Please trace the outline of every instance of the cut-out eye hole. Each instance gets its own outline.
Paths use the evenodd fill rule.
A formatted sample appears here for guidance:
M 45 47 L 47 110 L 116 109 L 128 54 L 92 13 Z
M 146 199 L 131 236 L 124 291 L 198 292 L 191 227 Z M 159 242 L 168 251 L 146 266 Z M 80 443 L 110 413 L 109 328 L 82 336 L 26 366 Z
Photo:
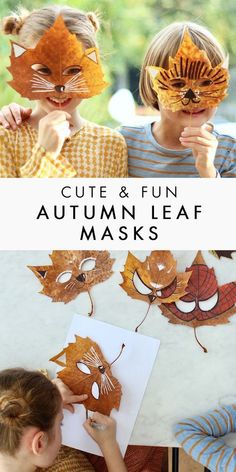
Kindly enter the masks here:
M 176 307 L 182 312 L 184 313 L 188 313 L 192 312 L 195 308 L 196 306 L 196 302 L 194 301 L 190 302 L 186 302 L 181 300 L 179 300 L 175 302 Z
M 71 75 L 75 75 L 79 73 L 80 71 L 81 73 L 81 68 L 82 67 L 74 65 L 76 66 L 71 66 L 66 68 L 63 72 L 63 75 L 66 76 Z
M 83 271 L 90 271 L 94 269 L 96 265 L 96 260 L 93 258 L 86 258 L 88 259 L 84 259 L 81 263 L 79 269 Z
M 202 87 L 209 86 L 213 84 L 213 81 L 209 79 L 203 79 L 205 80 L 198 81 L 198 85 Z
M 98 386 L 97 382 L 93 382 L 92 386 L 91 391 L 93 397 L 98 400 L 100 396 L 99 386 Z
M 47 76 L 51 75 L 51 70 L 46 66 L 42 64 L 34 64 L 30 67 L 37 72 L 42 75 Z
M 202 311 L 208 311 L 214 308 L 218 301 L 218 292 L 216 292 L 213 296 L 208 299 L 203 301 L 199 301 L 199 306 Z
M 82 362 L 78 362 L 77 364 L 77 368 L 82 372 L 85 374 L 89 375 L 90 373 L 91 375 L 91 372 L 87 365 L 86 365 Z
M 171 84 L 174 88 L 178 88 L 179 89 L 185 87 L 186 83 L 185 85 L 185 81 L 181 80 L 176 80 L 176 79 L 172 81 L 171 80 Z
M 152 289 L 145 284 L 144 284 L 136 270 L 133 275 L 133 284 L 136 290 L 140 293 L 144 295 L 148 295 L 152 293 Z
M 165 265 L 161 263 L 159 264 L 157 264 L 159 271 L 162 271 L 165 267 Z
M 58 282 L 62 284 L 67 282 L 71 279 L 72 275 L 72 271 L 65 271 L 58 275 L 58 276 L 56 280 L 56 282 Z

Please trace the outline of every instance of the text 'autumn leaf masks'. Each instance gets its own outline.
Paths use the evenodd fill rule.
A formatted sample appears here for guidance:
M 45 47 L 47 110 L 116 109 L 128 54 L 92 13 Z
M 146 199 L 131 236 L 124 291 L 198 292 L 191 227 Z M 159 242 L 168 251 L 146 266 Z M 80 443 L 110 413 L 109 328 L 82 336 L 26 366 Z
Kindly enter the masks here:
M 126 292 L 130 296 L 135 299 L 146 301 L 149 305 L 149 309 L 152 304 L 170 303 L 180 299 L 186 292 L 185 290 L 191 274 L 189 273 L 178 273 L 176 269 L 177 264 L 170 251 L 152 251 L 150 255 L 142 262 L 131 253 L 129 253 L 125 263 L 124 270 L 121 274 L 123 278 L 123 282 L 121 286 Z M 136 329 L 137 330 L 144 320 L 143 320 Z M 144 319 L 146 318 L 148 312 L 147 312 Z
M 105 359 L 98 344 L 88 337 L 85 338 L 75 335 L 75 343 L 71 343 L 62 351 L 57 355 L 50 359 L 52 361 L 65 368 L 56 374 L 76 395 L 87 394 L 88 398 L 83 403 L 87 411 L 97 411 L 108 416 L 113 408 L 119 410 L 122 392 L 120 382 L 112 375 L 111 366 L 120 356 L 125 346 L 123 343 L 120 353 L 115 360 L 109 364 Z M 59 359 L 65 355 L 65 362 Z
M 222 66 L 222 63 L 213 68 L 205 50 L 200 50 L 194 43 L 188 30 L 186 29 L 180 46 L 174 58 L 169 57 L 169 65 L 167 70 L 161 67 L 152 66 L 146 67 L 150 76 L 153 90 L 156 92 L 158 99 L 163 107 L 172 111 L 186 110 L 189 111 L 196 109 L 202 109 L 216 107 L 226 95 L 229 82 L 229 77 L 228 70 Z
M 194 328 L 205 325 L 214 325 L 227 323 L 230 316 L 236 313 L 236 282 L 232 282 L 219 286 L 215 274 L 214 269 L 207 266 L 200 251 L 198 253 L 190 268 L 186 268 L 186 273 L 191 272 L 186 294 L 179 300 L 167 305 L 166 303 L 161 304 L 160 308 L 163 314 L 168 318 L 171 323 L 186 325 Z M 205 352 L 208 351 L 199 343 Z
M 41 293 L 52 298 L 52 301 L 68 303 L 77 297 L 81 292 L 88 292 L 90 296 L 90 290 L 93 286 L 106 280 L 111 276 L 114 259 L 111 259 L 108 251 L 67 251 L 55 250 L 50 256 L 53 265 L 39 266 L 29 266 L 44 287 Z M 91 299 L 92 306 L 91 315 L 93 312 L 93 304 Z
M 99 53 L 97 48 L 84 49 L 83 45 L 77 38 L 75 34 L 71 34 L 65 25 L 63 18 L 59 16 L 52 27 L 42 36 L 35 48 L 31 49 L 27 49 L 19 44 L 12 42 L 11 57 L 11 64 L 8 69 L 12 75 L 13 80 L 8 83 L 23 97 L 31 99 L 60 98 L 88 98 L 101 93 L 104 88 L 108 85 L 103 78 L 103 73 L 99 57 Z

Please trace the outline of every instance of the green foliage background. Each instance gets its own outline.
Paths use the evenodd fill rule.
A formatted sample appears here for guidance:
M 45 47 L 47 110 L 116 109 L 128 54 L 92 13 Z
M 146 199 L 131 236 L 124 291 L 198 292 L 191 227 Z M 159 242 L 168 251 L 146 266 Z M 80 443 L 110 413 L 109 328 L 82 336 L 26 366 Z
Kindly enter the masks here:
M 85 100 L 81 107 L 82 115 L 89 119 L 101 123 L 112 124 L 107 111 L 107 104 L 110 96 L 115 89 L 115 84 L 127 85 L 127 72 L 131 67 L 136 69 L 138 74 L 146 48 L 156 32 L 173 21 L 188 20 L 195 21 L 204 25 L 209 28 L 227 50 L 230 56 L 230 68 L 236 67 L 236 0 L 120 0 L 77 0 L 48 2 L 40 0 L 33 0 L 33 8 L 38 8 L 52 2 L 61 5 L 67 5 L 87 11 L 98 11 L 102 18 L 102 26 L 98 37 L 107 78 L 112 85 L 102 95 L 89 100 Z M 1 34 L 0 41 L 0 107 L 13 101 L 24 104 L 28 104 L 26 100 L 19 97 L 6 83 L 10 76 L 6 68 L 9 63 L 9 38 Z M 0 12 L 3 17 L 16 9 L 19 3 L 14 0 L 1 0 Z M 32 10 L 32 0 L 24 0 L 21 5 Z

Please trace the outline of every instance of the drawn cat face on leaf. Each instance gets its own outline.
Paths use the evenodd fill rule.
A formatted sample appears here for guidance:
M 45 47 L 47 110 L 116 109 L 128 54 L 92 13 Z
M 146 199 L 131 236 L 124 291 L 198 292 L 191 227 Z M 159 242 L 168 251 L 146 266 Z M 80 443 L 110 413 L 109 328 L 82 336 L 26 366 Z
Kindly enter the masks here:
M 42 266 L 29 266 L 44 287 L 41 293 L 50 297 L 56 302 L 62 302 L 67 303 L 76 298 L 80 293 L 88 291 L 95 285 L 106 280 L 111 276 L 114 259 L 111 259 L 108 251 L 59 251 L 53 251 L 50 257 L 52 261 L 52 265 Z
M 183 273 L 178 273 L 176 269 L 177 264 L 170 251 L 152 251 L 150 255 L 142 262 L 131 253 L 129 253 L 125 263 L 124 272 L 121 273 L 123 280 L 121 287 L 125 290 L 127 294 L 133 298 L 145 301 L 150 304 L 170 303 L 177 300 L 185 294 L 185 289 L 188 283 L 189 278 L 191 274 Z
M 12 75 L 13 80 L 8 83 L 23 97 L 31 99 L 56 98 L 88 98 L 98 94 L 108 85 L 103 79 L 103 73 L 100 62 L 98 49 L 94 48 L 84 49 L 83 44 L 77 39 L 75 34 L 71 34 L 66 27 L 63 18 L 59 16 L 52 27 L 46 31 L 34 49 L 27 49 L 18 43 L 12 42 L 11 58 L 11 64 L 8 69 Z
M 182 42 L 174 58 L 169 57 L 169 66 L 167 70 L 160 67 L 151 66 L 147 68 L 152 82 L 153 90 L 157 93 L 158 99 L 164 108 L 169 109 L 174 112 L 184 109 L 190 111 L 197 108 L 202 109 L 216 107 L 222 100 L 226 96 L 226 92 L 229 84 L 229 74 L 227 69 L 220 64 L 213 68 L 209 59 L 205 51 L 198 48 L 193 42 L 190 34 L 186 28 Z
M 52 358 L 50 360 L 65 368 L 56 374 L 72 391 L 75 395 L 87 394 L 89 398 L 82 403 L 87 410 L 93 411 L 97 411 L 108 416 L 113 408 L 119 410 L 122 393 L 120 384 L 111 371 L 111 366 L 120 356 L 125 346 L 123 343 L 120 353 L 114 361 L 110 364 L 106 361 L 98 344 L 89 338 L 85 338 L 75 335 L 75 343 L 69 343 L 68 347 Z M 59 359 L 65 356 L 65 362 Z

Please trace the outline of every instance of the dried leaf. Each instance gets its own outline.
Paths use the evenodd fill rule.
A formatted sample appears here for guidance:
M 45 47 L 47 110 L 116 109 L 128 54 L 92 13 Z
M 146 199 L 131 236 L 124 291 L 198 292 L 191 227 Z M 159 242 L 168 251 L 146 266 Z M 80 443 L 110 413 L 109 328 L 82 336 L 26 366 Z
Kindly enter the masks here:
M 88 250 L 82 251 L 59 251 L 53 251 L 50 257 L 52 261 L 52 265 L 40 266 L 29 266 L 44 287 L 41 293 L 50 297 L 55 302 L 62 302 L 67 303 L 73 300 L 82 292 L 89 292 L 93 286 L 106 280 L 112 275 L 112 266 L 115 259 L 111 259 L 108 251 L 92 251 Z
M 177 264 L 170 251 L 152 251 L 150 255 L 142 262 L 129 252 L 125 263 L 124 270 L 121 274 L 124 282 L 120 285 L 130 297 L 147 302 L 150 306 L 151 304 L 170 303 L 177 300 L 186 294 L 186 287 L 191 274 L 189 273 L 178 273 L 176 267 Z M 135 329 L 137 330 L 142 323 Z
M 76 395 L 87 394 L 89 398 L 83 402 L 86 410 L 97 411 L 108 416 L 113 408 L 119 410 L 122 393 L 121 386 L 118 380 L 112 375 L 111 366 L 118 358 L 121 354 L 110 364 L 106 361 L 98 344 L 88 337 L 85 338 L 75 335 L 75 343 L 69 343 L 68 347 L 52 358 L 50 360 L 65 368 L 56 374 Z M 62 356 L 66 358 L 65 362 L 59 361 Z M 123 344 L 121 353 L 124 347 Z
M 219 259 L 223 257 L 230 259 L 234 259 L 232 258 L 234 252 L 235 254 L 236 250 L 213 250 L 209 252 L 215 256 L 215 257 Z
M 97 48 L 91 48 L 84 50 L 83 44 L 78 40 L 75 34 L 71 34 L 66 27 L 62 17 L 58 16 L 53 26 L 47 31 L 43 35 L 34 49 L 27 49 L 18 43 L 12 42 L 11 54 L 10 58 L 11 64 L 8 69 L 12 75 L 13 79 L 9 84 L 24 97 L 31 99 L 55 98 L 70 98 L 75 97 L 84 98 L 88 98 L 101 93 L 104 88 L 108 85 L 103 78 L 103 73 L 99 57 L 99 52 Z M 35 70 L 40 63 L 45 69 L 44 73 Z M 74 68 L 74 72 L 68 70 Z M 75 74 L 75 68 L 79 70 Z M 48 73 L 45 72 L 47 67 Z
M 229 323 L 229 317 L 236 313 L 236 282 L 232 282 L 219 286 L 215 274 L 214 269 L 207 266 L 200 251 L 199 251 L 191 267 L 186 269 L 186 272 L 191 272 L 191 276 L 187 288 L 187 294 L 178 301 L 174 303 L 168 304 L 164 303 L 160 305 L 161 312 L 168 318 L 171 323 L 189 326 L 194 328 L 205 325 L 214 325 Z
M 151 66 L 147 68 L 152 84 L 152 88 L 156 93 L 159 101 L 164 108 L 172 110 L 173 112 L 184 109 L 190 111 L 195 109 L 210 108 L 218 106 L 221 101 L 225 98 L 229 82 L 229 74 L 227 69 L 223 67 L 222 63 L 213 68 L 211 63 L 205 51 L 198 48 L 194 43 L 188 30 L 186 28 L 182 42 L 174 58 L 169 57 L 169 65 L 168 70 L 160 67 Z
M 148 303 L 159 304 L 163 302 L 170 303 L 182 297 L 186 292 L 185 290 L 191 274 L 177 272 L 176 266 L 177 264 L 170 251 L 152 251 L 150 255 L 142 262 L 131 253 L 129 252 L 125 263 L 124 270 L 121 274 L 124 282 L 120 285 L 126 292 L 130 296 L 135 299 L 146 301 Z

